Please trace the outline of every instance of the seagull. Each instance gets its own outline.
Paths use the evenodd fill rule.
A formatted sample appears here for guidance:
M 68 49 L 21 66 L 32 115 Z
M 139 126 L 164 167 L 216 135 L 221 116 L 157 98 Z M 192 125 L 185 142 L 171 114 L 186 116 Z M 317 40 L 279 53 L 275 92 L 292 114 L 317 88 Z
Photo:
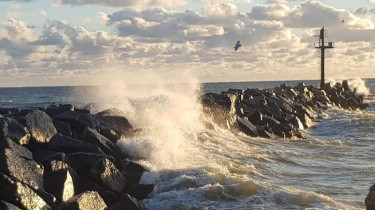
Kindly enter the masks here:
M 237 42 L 233 48 L 236 50 L 234 51 L 237 51 L 239 47 L 243 46 L 240 44 L 240 41 L 237 41 Z
M 341 23 L 344 23 L 344 20 L 342 20 Z

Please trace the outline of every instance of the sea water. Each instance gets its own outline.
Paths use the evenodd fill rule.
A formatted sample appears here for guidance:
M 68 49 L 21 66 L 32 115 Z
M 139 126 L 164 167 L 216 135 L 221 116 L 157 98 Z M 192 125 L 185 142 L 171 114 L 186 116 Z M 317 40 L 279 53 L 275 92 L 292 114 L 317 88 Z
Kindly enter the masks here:
M 375 181 L 374 173 L 375 169 L 375 95 L 375 79 L 352 81 L 352 85 L 358 87 L 358 91 L 367 94 L 365 99 L 371 106 L 365 111 L 347 111 L 336 109 L 324 111 L 322 120 L 309 129 L 303 131 L 304 139 L 269 139 L 248 137 L 241 132 L 218 126 L 210 117 L 205 115 L 199 102 L 199 96 L 205 92 L 218 92 L 233 88 L 239 89 L 254 88 L 271 88 L 284 83 L 294 87 L 299 81 L 271 82 L 212 83 L 206 84 L 191 83 L 176 85 L 167 85 L 129 86 L 125 84 L 108 87 L 54 87 L 0 88 L 0 107 L 34 108 L 69 103 L 79 106 L 91 107 L 93 112 L 115 107 L 121 109 L 134 127 L 143 129 L 140 134 L 131 138 L 121 138 L 117 144 L 126 152 L 132 154 L 137 162 L 148 168 L 150 172 L 143 175 L 141 182 L 147 184 L 154 184 L 155 188 L 151 195 L 143 201 L 148 209 L 363 209 L 368 189 Z M 319 81 L 303 81 L 308 85 L 318 85 Z

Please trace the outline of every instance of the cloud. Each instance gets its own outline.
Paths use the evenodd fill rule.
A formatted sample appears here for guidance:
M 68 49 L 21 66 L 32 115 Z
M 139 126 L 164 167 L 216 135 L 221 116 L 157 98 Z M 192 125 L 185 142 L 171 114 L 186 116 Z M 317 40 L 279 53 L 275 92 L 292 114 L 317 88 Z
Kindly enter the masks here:
M 66 4 L 64 5 L 79 6 L 93 4 L 95 4 L 112 7 L 133 7 L 137 8 L 156 7 L 169 7 L 182 6 L 187 4 L 187 1 L 183 0 L 108 0 L 104 1 L 100 0 L 56 0 L 54 4 L 57 5 Z
M 42 10 L 40 11 L 40 15 L 45 17 L 49 15 L 48 14 L 46 11 Z

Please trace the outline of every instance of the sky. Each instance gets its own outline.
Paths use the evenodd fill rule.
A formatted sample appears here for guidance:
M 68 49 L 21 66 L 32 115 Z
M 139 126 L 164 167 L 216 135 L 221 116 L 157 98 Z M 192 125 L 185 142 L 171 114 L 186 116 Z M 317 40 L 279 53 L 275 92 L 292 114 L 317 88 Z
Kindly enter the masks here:
M 314 48 L 314 42 L 318 41 L 315 36 L 323 26 L 327 29 L 326 41 L 334 42 L 335 49 L 326 49 L 326 78 L 339 79 L 375 78 L 375 0 L 227 0 L 51 0 L 0 0 L 0 86 L 49 86 L 109 84 L 116 81 L 120 81 L 131 84 L 148 83 L 157 80 L 167 82 L 186 82 L 190 80 L 206 82 L 261 81 L 288 80 L 312 80 L 320 78 L 320 51 Z M 235 52 L 233 47 L 238 40 L 243 45 Z

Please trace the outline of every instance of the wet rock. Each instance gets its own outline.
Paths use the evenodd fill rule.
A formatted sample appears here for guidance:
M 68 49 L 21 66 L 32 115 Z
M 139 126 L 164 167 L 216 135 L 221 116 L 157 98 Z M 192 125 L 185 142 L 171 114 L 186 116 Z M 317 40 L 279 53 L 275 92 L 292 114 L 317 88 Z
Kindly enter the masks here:
M 251 136 L 258 136 L 258 133 L 256 127 L 246 118 L 238 118 L 238 125 L 241 131 L 242 131 L 247 134 Z
M 68 123 L 69 123 L 73 133 L 73 137 L 76 137 L 81 134 L 83 130 L 87 127 L 96 129 L 98 126 L 98 122 L 96 118 L 92 115 L 88 113 L 84 113 L 79 111 L 66 111 L 64 112 L 53 116 L 53 120 L 62 121 Z
M 53 124 L 52 120 L 45 112 L 38 110 L 33 110 L 25 116 L 26 119 L 27 127 L 29 130 L 33 141 L 37 143 L 48 143 L 53 136 L 57 133 L 56 129 Z
M 125 114 L 121 111 L 117 109 L 110 109 L 98 113 L 95 115 L 99 123 L 99 129 L 101 133 L 111 140 L 116 143 L 117 140 L 129 130 L 133 128 L 132 126 L 124 115 Z
M 14 152 L 17 155 L 26 159 L 32 160 L 33 158 L 33 156 L 30 150 L 27 149 L 27 148 L 20 145 L 15 142 L 9 138 L 7 137 L 2 137 L 4 138 L 0 138 L 0 148 L 8 148 Z
M 75 196 L 64 203 L 61 204 L 56 207 L 57 210 L 71 210 L 75 209 L 94 210 L 103 210 L 107 208 L 107 207 L 105 203 L 98 193 L 94 191 L 88 191 Z
M 91 177 L 99 184 L 105 188 L 111 191 L 119 193 L 123 191 L 125 189 L 127 181 L 126 179 L 110 160 L 106 158 L 105 158 L 96 162 L 96 163 L 92 168 L 90 174 Z
M 58 132 L 66 136 L 72 137 L 72 132 L 69 124 L 61 121 L 58 121 L 54 120 L 53 123 L 57 131 Z
M 10 203 L 14 204 L 20 208 L 33 210 L 34 209 L 40 209 L 44 210 L 51 209 L 49 205 L 37 194 L 30 188 L 26 185 L 0 172 L 0 199 Z
M 45 190 L 53 194 L 56 198 L 56 202 L 59 203 L 64 202 L 73 197 L 75 193 L 75 187 L 74 185 L 78 178 L 75 172 L 65 163 L 61 161 L 52 160 L 44 164 L 45 169 L 44 178 L 44 184 Z
M 137 184 L 139 185 L 134 185 L 129 188 L 126 192 L 128 194 L 138 199 L 138 200 L 142 200 L 146 198 L 153 190 L 154 189 L 154 185 L 150 184 Z
M 21 210 L 21 209 L 14 205 L 10 203 L 0 200 L 0 209 L 5 210 Z
M 230 109 L 231 105 L 231 99 L 227 96 L 229 95 L 225 95 L 213 93 L 207 93 L 202 96 L 202 100 L 203 104 L 211 105 L 217 105 L 224 108 L 229 109 Z
M 25 159 L 19 156 L 11 150 L 7 148 L 0 148 L 0 172 L 9 176 L 13 177 L 34 189 L 40 190 L 44 191 L 43 184 L 43 167 L 34 161 L 25 160 Z
M 365 201 L 366 209 L 369 210 L 375 210 L 375 184 L 370 187 L 369 192 L 366 198 L 365 197 Z
M 45 149 L 48 150 L 67 153 L 84 152 L 99 153 L 103 153 L 103 152 L 98 146 L 76 139 L 57 133 L 55 136 L 54 135 L 48 144 L 47 143 Z
M 24 145 L 29 143 L 30 139 L 30 134 L 27 128 L 18 122 L 13 119 L 9 118 L 0 118 L 0 137 L 8 137 L 19 144 Z
M 92 167 L 101 159 L 106 158 L 110 160 L 112 162 L 116 161 L 115 160 L 112 156 L 104 154 L 79 152 L 77 153 L 66 154 L 66 163 L 76 171 L 80 177 L 84 179 L 88 178 L 88 174 Z
M 127 185 L 130 186 L 138 184 L 144 172 L 148 172 L 148 170 L 146 169 L 141 165 L 137 163 L 126 160 L 122 160 L 119 164 L 119 168 L 122 172 L 122 174 L 126 177 L 127 181 Z
M 34 160 L 38 162 L 39 163 L 44 164 L 45 162 L 49 162 L 50 160 L 65 161 L 65 153 L 61 152 L 50 151 L 46 150 L 37 150 L 33 152 Z
M 146 210 L 145 206 L 142 203 L 142 202 L 137 199 L 133 197 L 128 194 L 122 194 L 118 202 L 115 204 L 107 208 L 109 210 L 121 210 L 125 209 L 130 210 Z
M 74 105 L 70 104 L 65 104 L 61 105 L 56 107 L 57 106 L 49 106 L 49 107 L 45 109 L 45 112 L 50 116 L 56 115 L 66 111 L 74 111 Z
M 83 141 L 96 145 L 102 149 L 102 151 L 115 157 L 116 159 L 121 157 L 122 152 L 121 151 L 119 147 L 114 143 L 104 136 L 102 135 L 94 129 L 86 127 L 84 131 L 81 138 Z
M 252 97 L 257 96 L 263 96 L 263 92 L 261 90 L 257 89 L 249 89 L 249 88 L 245 90 L 244 93 L 245 96 L 254 96 Z

